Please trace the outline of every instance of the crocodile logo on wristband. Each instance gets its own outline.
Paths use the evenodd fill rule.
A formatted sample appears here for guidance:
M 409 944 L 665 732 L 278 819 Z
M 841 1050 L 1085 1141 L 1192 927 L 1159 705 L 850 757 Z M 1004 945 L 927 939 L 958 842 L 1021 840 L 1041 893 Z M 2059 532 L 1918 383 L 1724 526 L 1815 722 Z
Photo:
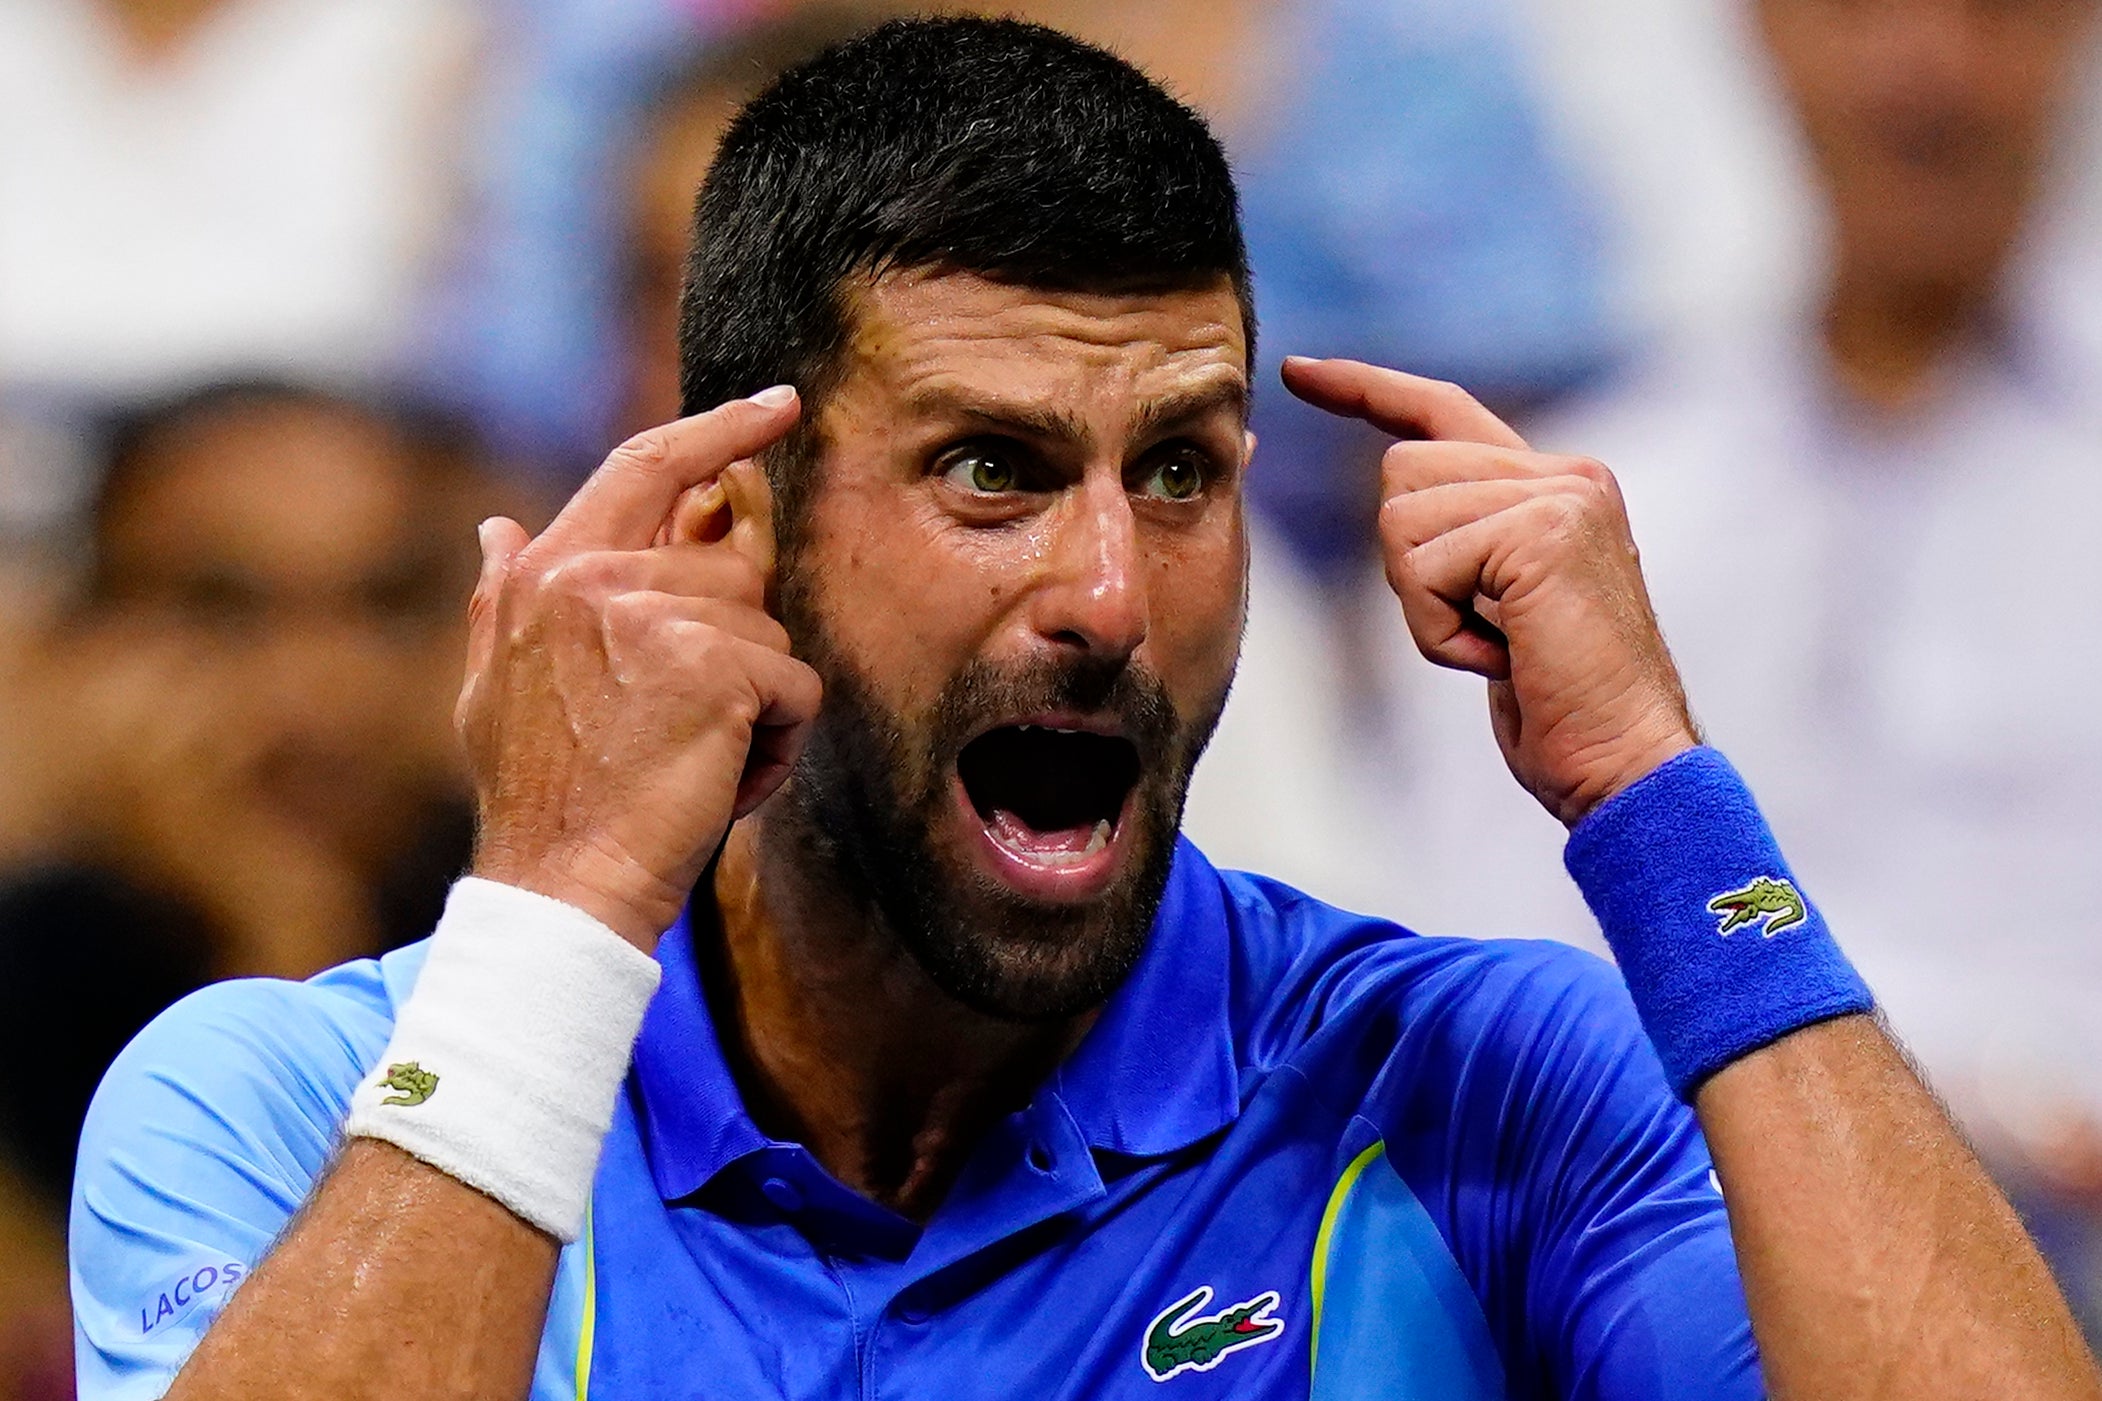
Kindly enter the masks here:
M 1802 923 L 1807 919 L 1807 904 L 1792 882 L 1783 878 L 1759 876 L 1743 887 L 1717 895 L 1707 903 L 1707 910 L 1722 917 L 1717 928 L 1718 935 L 1727 936 L 1742 927 L 1764 920 L 1762 936 L 1770 938 L 1783 930 Z
M 424 1070 L 417 1061 L 388 1065 L 386 1077 L 380 1081 L 380 1087 L 399 1092 L 382 1099 L 382 1105 L 412 1107 L 420 1105 L 427 1101 L 435 1091 L 440 1078 L 436 1073 Z

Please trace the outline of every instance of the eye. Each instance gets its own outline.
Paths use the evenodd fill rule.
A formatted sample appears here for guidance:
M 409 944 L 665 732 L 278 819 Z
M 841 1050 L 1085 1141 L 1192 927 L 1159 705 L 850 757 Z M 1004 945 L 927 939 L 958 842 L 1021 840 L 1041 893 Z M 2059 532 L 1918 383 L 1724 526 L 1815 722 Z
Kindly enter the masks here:
M 1201 455 L 1193 451 L 1183 450 L 1163 458 L 1155 464 L 1142 483 L 1141 494 L 1171 501 L 1187 501 L 1199 495 L 1205 488 L 1208 478 L 1207 464 Z
M 940 473 L 944 480 L 961 489 L 980 494 L 1003 494 L 1021 489 L 1021 471 L 1012 456 L 988 446 L 973 446 L 960 449 L 948 458 Z

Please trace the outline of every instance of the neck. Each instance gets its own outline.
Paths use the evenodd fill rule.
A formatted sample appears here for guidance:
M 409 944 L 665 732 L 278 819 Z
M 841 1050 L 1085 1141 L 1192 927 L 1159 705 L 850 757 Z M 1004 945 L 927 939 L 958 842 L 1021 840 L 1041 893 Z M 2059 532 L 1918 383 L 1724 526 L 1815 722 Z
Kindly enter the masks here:
M 1927 390 L 1935 371 L 1956 351 L 1984 334 L 1993 298 L 1991 279 L 1907 278 L 1883 274 L 1843 260 L 1828 295 L 1822 329 L 1824 342 L 1840 382 L 1855 397 L 1873 406 L 1896 410 L 1910 406 Z
M 796 834 L 792 820 L 752 818 L 734 827 L 716 870 L 715 893 L 722 926 L 712 988 L 724 1046 L 755 1122 L 770 1135 L 802 1143 L 839 1181 L 913 1220 L 931 1216 L 987 1127 L 1022 1106 L 1092 1024 L 1092 1015 L 1053 1024 L 1016 1024 L 976 1013 L 938 990 L 877 915 L 850 899 L 816 843 Z

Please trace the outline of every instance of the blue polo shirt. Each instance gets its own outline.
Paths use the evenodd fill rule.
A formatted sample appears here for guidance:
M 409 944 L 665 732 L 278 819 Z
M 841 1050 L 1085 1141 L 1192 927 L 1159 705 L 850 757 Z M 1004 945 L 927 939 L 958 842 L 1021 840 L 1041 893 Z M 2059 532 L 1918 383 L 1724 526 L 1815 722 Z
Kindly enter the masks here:
M 746 1113 L 709 1015 L 687 927 L 666 935 L 663 978 L 605 1145 L 584 1237 L 563 1251 L 532 1396 L 555 1398 L 1373 1398 L 1402 1401 L 1551 1397 L 1655 1401 L 1764 1395 L 1722 1205 L 1695 1120 L 1673 1095 L 1614 970 L 1564 945 L 1419 937 L 1251 875 L 1219 871 L 1184 843 L 1142 962 L 1080 1046 L 1022 1110 L 996 1125 L 924 1227 L 843 1187 L 801 1146 L 768 1138 Z M 424 956 L 422 945 L 296 983 L 246 980 L 205 989 L 158 1018 L 111 1068 L 85 1127 L 70 1226 L 82 1401 L 160 1396 L 238 1282 L 259 1262 L 327 1166 L 355 1083 L 381 1053 Z

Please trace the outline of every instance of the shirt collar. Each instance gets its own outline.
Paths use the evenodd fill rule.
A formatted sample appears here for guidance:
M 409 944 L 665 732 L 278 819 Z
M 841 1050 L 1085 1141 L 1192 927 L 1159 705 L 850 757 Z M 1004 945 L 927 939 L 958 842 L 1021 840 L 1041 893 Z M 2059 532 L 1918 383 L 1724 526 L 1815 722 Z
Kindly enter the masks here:
M 1239 1111 L 1239 1075 L 1229 1011 L 1230 934 L 1222 886 L 1214 869 L 1188 841 L 1179 839 L 1170 878 L 1141 959 L 1079 1046 L 1038 1095 L 1056 1095 L 1090 1147 L 1142 1158 L 1176 1152 L 1226 1127 Z M 750 1119 L 724 1056 L 701 983 L 689 914 L 683 914 L 658 944 L 663 980 L 643 1022 L 630 1081 L 655 1187 L 667 1203 L 691 1196 L 737 1159 L 777 1147 Z
M 1096 1025 L 1054 1076 L 1053 1086 L 1091 1146 L 1141 1158 L 1176 1152 L 1226 1127 L 1239 1113 L 1239 1071 L 1229 1007 L 1231 936 L 1222 882 L 1207 860 L 1185 839 L 1178 839 L 1173 869 L 1145 949 L 1133 973 L 1107 1003 Z

